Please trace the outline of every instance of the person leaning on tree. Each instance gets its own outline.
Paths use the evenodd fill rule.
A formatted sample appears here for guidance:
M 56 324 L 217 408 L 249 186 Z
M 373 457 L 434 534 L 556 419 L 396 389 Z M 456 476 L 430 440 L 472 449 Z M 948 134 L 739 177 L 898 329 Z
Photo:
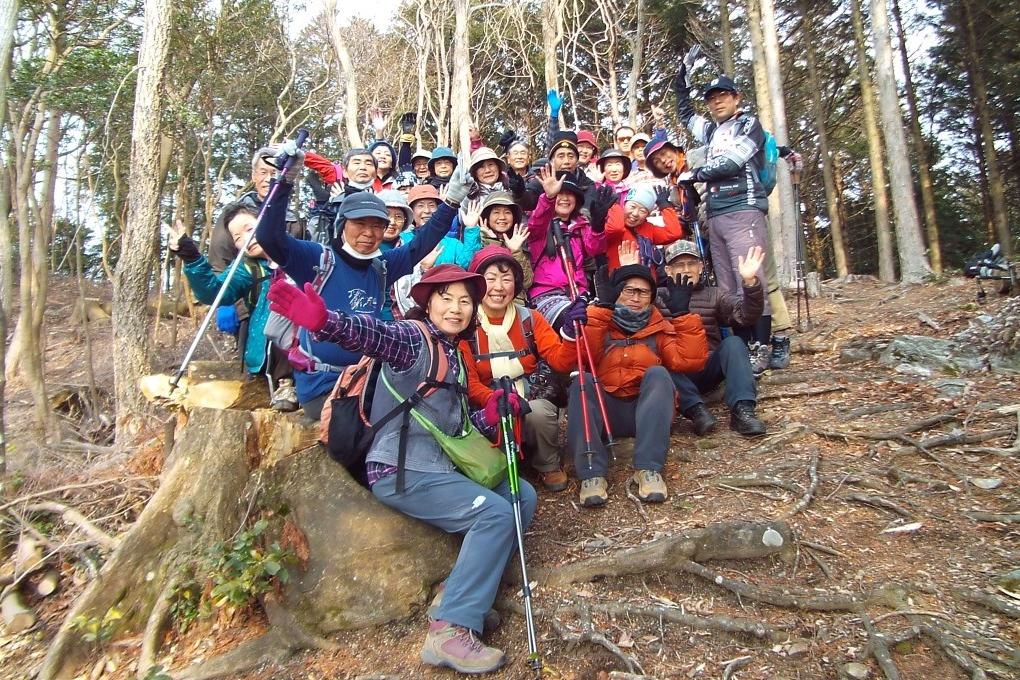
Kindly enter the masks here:
M 598 303 L 589 307 L 586 334 L 597 374 L 602 384 L 611 429 L 614 436 L 635 437 L 633 465 L 636 471 L 629 482 L 638 485 L 637 495 L 643 502 L 663 502 L 669 494 L 661 474 L 669 448 L 670 427 L 675 414 L 675 389 L 669 372 L 694 372 L 703 369 L 708 357 L 708 344 L 700 318 L 688 309 L 694 286 L 668 282 L 670 294 L 667 303 L 672 319 L 666 319 L 652 303 L 656 284 L 650 270 L 642 265 L 634 264 L 615 269 L 610 279 L 602 268 L 597 285 Z M 576 474 L 581 481 L 580 501 L 583 506 L 603 505 L 607 500 L 608 453 L 601 436 L 603 424 L 591 376 L 586 374 L 585 385 L 590 441 L 586 439 L 579 377 L 571 382 L 568 409 L 568 448 L 573 457 Z

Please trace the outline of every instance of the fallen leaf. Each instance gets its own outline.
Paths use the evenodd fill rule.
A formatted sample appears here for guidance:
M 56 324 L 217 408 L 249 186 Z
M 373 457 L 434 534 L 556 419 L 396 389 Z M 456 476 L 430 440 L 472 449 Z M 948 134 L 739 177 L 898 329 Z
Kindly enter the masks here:
M 625 648 L 629 649 L 634 647 L 634 641 L 625 630 L 621 634 L 617 644 L 621 648 Z
M 907 533 L 916 531 L 923 526 L 921 522 L 914 522 L 899 526 L 890 527 L 881 531 L 882 534 L 899 533 Z

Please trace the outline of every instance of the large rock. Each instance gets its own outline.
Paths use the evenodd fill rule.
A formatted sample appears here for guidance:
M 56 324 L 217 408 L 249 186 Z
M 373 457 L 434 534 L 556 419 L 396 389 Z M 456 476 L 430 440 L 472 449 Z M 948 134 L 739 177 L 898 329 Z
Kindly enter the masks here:
M 897 366 L 906 363 L 950 375 L 956 375 L 966 371 L 979 371 L 985 367 L 984 359 L 972 348 L 950 340 L 925 336 L 905 335 L 894 338 L 879 358 L 880 363 L 889 366 Z
M 309 554 L 303 569 L 291 569 L 292 578 L 284 590 L 285 605 L 299 622 L 310 631 L 324 636 L 341 629 L 359 628 L 407 617 L 424 604 L 431 586 L 447 575 L 457 555 L 457 543 L 454 537 L 386 508 L 316 446 L 299 452 L 263 469 L 263 506 L 284 511 L 286 520 L 302 532 Z

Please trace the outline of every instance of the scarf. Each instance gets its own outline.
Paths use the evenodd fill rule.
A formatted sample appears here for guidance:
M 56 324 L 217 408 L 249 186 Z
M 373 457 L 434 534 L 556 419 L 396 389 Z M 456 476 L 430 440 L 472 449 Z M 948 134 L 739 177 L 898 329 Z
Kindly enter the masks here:
M 623 332 L 628 335 L 632 335 L 647 326 L 649 320 L 651 315 L 651 305 L 640 312 L 635 312 L 620 304 L 616 304 L 613 311 L 612 318 L 612 322 Z
M 517 318 L 516 306 L 512 303 L 507 309 L 501 324 L 492 324 L 483 309 L 479 309 L 478 317 L 480 325 L 487 337 L 489 353 L 513 352 L 517 350 L 509 336 L 509 332 Z M 494 357 L 489 359 L 493 381 L 503 377 L 513 378 L 516 390 L 521 396 L 525 396 L 524 385 L 524 375 L 525 371 L 519 357 Z

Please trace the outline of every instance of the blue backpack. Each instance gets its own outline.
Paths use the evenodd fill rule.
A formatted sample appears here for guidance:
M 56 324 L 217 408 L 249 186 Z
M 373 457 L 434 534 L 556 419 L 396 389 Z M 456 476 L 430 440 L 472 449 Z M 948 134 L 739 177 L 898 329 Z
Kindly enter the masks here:
M 764 145 L 760 152 L 762 155 L 762 161 L 757 172 L 758 180 L 765 191 L 766 195 L 770 195 L 773 191 L 776 185 L 777 177 L 777 164 L 779 157 L 778 145 L 774 136 L 771 132 L 763 130 L 764 136 Z

